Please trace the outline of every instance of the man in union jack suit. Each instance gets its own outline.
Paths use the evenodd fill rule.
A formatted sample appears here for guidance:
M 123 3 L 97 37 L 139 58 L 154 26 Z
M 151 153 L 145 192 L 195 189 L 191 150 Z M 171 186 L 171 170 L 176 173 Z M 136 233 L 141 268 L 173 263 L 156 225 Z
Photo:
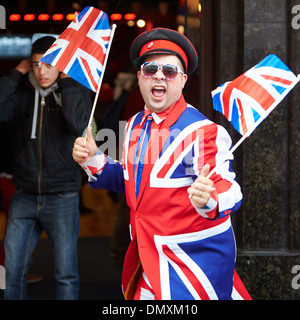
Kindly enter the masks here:
M 145 102 L 145 109 L 128 120 L 125 132 L 122 162 L 115 161 L 102 153 L 97 147 L 92 137 L 91 130 L 87 131 L 87 139 L 78 138 L 74 144 L 73 157 L 85 170 L 89 176 L 90 186 L 125 193 L 131 211 L 130 226 L 131 241 L 124 262 L 122 282 L 125 299 L 164 299 L 251 299 L 247 291 L 235 271 L 236 247 L 230 217 L 240 206 L 242 199 L 240 187 L 235 180 L 235 175 L 231 168 L 232 157 L 221 165 L 211 177 L 207 177 L 210 171 L 221 162 L 231 146 L 231 140 L 225 129 L 209 120 L 195 108 L 185 102 L 182 92 L 188 77 L 196 68 L 198 59 L 196 51 L 191 43 L 184 35 L 169 29 L 157 28 L 140 34 L 133 42 L 130 53 L 131 58 L 139 70 L 137 74 L 140 90 Z

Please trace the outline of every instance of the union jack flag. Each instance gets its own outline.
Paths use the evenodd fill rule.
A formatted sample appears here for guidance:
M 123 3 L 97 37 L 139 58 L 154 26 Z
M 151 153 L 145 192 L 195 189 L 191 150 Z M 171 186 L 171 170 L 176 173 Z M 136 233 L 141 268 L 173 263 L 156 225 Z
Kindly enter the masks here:
M 214 109 L 222 113 L 240 134 L 249 136 L 260 123 L 265 119 L 293 88 L 300 79 L 276 56 L 271 54 L 255 66 L 231 82 L 227 82 L 213 91 L 212 90 L 213 106 Z
M 75 18 L 44 55 L 40 61 L 54 66 L 91 90 L 97 91 L 98 86 L 101 74 L 103 71 L 103 65 L 110 40 L 111 31 L 108 19 L 107 14 L 99 10 L 92 7 L 85 7 L 79 15 L 75 14 Z

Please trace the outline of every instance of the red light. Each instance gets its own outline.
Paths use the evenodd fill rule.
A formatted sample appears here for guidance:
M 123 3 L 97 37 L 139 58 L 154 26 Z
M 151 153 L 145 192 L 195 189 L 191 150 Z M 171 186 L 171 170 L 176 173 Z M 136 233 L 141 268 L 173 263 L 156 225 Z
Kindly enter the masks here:
M 126 13 L 124 17 L 125 19 L 126 20 L 135 20 L 136 19 L 136 15 L 133 13 L 127 13 L 127 15 Z
M 11 14 L 9 18 L 11 22 L 12 21 L 19 21 L 21 17 L 20 14 Z
M 41 14 L 38 16 L 38 20 L 41 21 L 47 21 L 49 18 L 49 14 Z
M 70 21 L 74 20 L 75 16 L 75 14 L 73 13 L 69 13 L 71 14 L 67 14 L 66 19 Z
M 26 21 L 33 21 L 35 19 L 35 15 L 33 14 L 25 14 L 24 19 Z
M 115 14 L 112 14 L 110 18 L 112 18 L 110 19 L 116 21 L 117 20 L 121 20 L 122 18 L 122 14 L 117 13 L 113 13 Z
M 60 21 L 63 20 L 64 16 L 63 14 L 55 14 L 52 16 L 52 20 L 56 21 Z

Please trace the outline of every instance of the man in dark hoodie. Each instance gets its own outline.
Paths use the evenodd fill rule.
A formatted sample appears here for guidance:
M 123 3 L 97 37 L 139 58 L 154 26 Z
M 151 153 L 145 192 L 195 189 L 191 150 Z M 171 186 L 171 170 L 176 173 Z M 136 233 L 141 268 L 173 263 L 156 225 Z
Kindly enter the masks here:
M 5 299 L 27 299 L 26 277 L 31 261 L 31 255 L 44 229 L 49 239 L 53 250 L 55 266 L 56 292 L 56 299 L 78 299 L 79 287 L 79 279 L 77 263 L 77 242 L 79 230 L 80 216 L 78 206 L 79 198 L 78 193 L 81 186 L 81 175 L 79 167 L 72 158 L 72 149 L 75 138 L 83 133 L 87 125 L 91 109 L 90 92 L 75 81 L 52 66 L 38 62 L 55 40 L 54 37 L 46 36 L 35 41 L 32 47 L 31 60 L 22 60 L 15 69 L 10 70 L 8 74 L 0 79 L 0 121 L 14 120 L 13 149 L 13 179 L 16 189 L 10 204 L 9 216 L 5 241 L 5 249 L 6 257 L 5 261 L 6 279 Z

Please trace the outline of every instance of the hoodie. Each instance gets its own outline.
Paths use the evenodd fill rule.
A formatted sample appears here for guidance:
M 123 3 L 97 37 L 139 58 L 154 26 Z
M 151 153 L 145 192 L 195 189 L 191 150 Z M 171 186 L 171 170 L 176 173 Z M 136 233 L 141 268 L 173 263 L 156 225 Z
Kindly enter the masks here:
M 13 150 L 12 162 L 13 172 L 13 181 L 17 189 L 30 193 L 49 193 L 77 191 L 81 188 L 81 177 L 80 168 L 72 158 L 72 150 L 75 139 L 82 134 L 88 123 L 92 105 L 89 90 L 70 78 L 59 79 L 56 83 L 46 90 L 39 86 L 32 73 L 25 75 L 14 69 L 0 79 L 0 121 L 8 121 L 13 120 L 12 146 Z

